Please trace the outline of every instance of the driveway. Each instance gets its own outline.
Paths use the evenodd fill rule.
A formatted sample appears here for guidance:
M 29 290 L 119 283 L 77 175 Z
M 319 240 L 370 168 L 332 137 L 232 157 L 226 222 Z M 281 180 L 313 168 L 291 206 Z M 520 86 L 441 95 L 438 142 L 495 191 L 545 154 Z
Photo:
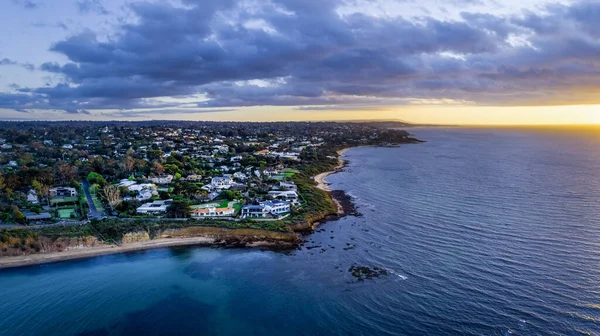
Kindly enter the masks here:
M 93 201 L 91 194 L 89 190 L 90 186 L 89 182 L 86 180 L 82 180 L 82 186 L 85 194 L 89 209 L 88 215 L 88 219 L 102 219 L 103 217 L 103 213 L 96 208 L 96 206 Z

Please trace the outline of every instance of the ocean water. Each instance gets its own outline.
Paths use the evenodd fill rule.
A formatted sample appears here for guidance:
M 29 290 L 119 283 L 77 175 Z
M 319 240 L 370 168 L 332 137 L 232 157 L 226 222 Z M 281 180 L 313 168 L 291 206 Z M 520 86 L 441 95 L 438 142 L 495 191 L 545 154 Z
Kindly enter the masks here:
M 322 231 L 309 236 L 305 248 L 284 253 L 249 249 L 175 248 L 114 255 L 0 271 L 0 335 L 580 335 L 600 335 L 600 135 L 590 133 L 480 129 L 416 129 L 412 132 L 427 143 L 396 148 L 358 148 L 345 153 L 350 164 L 343 172 L 327 177 L 333 188 L 346 190 L 355 200 L 363 217 L 348 217 L 323 225 Z M 354 264 L 387 268 L 391 275 L 358 283 L 347 271 Z

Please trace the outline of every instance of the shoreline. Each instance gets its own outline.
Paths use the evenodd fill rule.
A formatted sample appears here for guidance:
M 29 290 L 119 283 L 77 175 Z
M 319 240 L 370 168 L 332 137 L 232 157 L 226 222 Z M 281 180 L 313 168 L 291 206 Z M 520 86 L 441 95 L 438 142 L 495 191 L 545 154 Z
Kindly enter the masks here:
M 184 246 L 213 247 L 247 247 L 254 248 L 259 247 L 276 249 L 287 248 L 294 248 L 298 244 L 290 241 L 266 238 L 257 240 L 235 237 L 216 236 L 208 234 L 191 237 L 177 237 L 161 238 L 140 242 L 125 243 L 120 245 L 106 245 L 91 247 L 75 248 L 60 252 L 40 253 L 0 258 L 0 270 L 5 269 L 74 260 L 91 258 L 104 255 L 117 254 L 163 248 Z M 344 148 L 337 151 L 338 157 L 338 165 L 332 170 L 318 174 L 314 178 L 318 188 L 327 192 L 336 206 L 336 214 L 332 216 L 336 219 L 356 213 L 351 202 L 345 199 L 345 192 L 338 190 L 331 190 L 328 183 L 324 180 L 327 176 L 339 172 L 347 165 L 347 161 L 342 159 L 342 155 L 347 151 L 353 148 L 366 147 L 372 146 L 357 146 Z M 326 219 L 312 225 L 313 229 L 328 220 Z
M 329 195 L 336 208 L 335 220 L 341 218 L 347 215 L 360 215 L 356 210 L 354 205 L 347 194 L 342 190 L 333 190 L 329 187 L 329 183 L 325 179 L 326 177 L 339 172 L 346 167 L 349 161 L 342 159 L 343 154 L 349 150 L 354 148 L 373 147 L 371 146 L 356 146 L 354 147 L 348 147 L 337 151 L 338 157 L 338 165 L 333 170 L 321 173 L 315 176 L 314 180 L 317 184 L 316 188 L 326 191 Z M 319 225 L 327 221 L 327 218 L 325 221 L 321 221 L 313 225 L 313 230 Z
M 197 237 L 195 238 L 167 239 L 159 239 L 152 241 L 137 243 L 131 243 L 120 245 L 108 245 L 97 247 L 89 247 L 78 249 L 73 249 L 60 252 L 42 253 L 19 256 L 0 258 L 0 269 L 12 268 L 26 266 L 72 260 L 82 259 L 111 254 L 115 254 L 167 247 L 194 245 L 209 245 L 215 243 L 215 239 L 206 237 Z
M 321 173 L 315 176 L 314 175 L 314 180 L 317 184 L 317 188 L 325 191 L 330 192 L 329 183 L 325 181 L 325 178 L 330 175 L 338 172 L 346 166 L 347 162 L 342 159 L 342 155 L 349 150 L 353 148 L 360 148 L 358 147 L 348 147 L 337 151 L 338 157 L 338 164 L 333 170 Z M 364 147 L 363 145 L 359 147 Z
M 94 247 L 73 248 L 69 250 L 58 252 L 42 253 L 0 258 L 0 270 L 5 269 L 29 266 L 90 258 L 106 255 L 117 254 L 163 248 L 188 246 L 207 247 L 230 247 L 271 248 L 275 250 L 287 248 L 293 248 L 297 245 L 291 242 L 271 240 L 268 239 L 243 242 L 222 237 L 199 236 L 197 237 L 173 238 L 161 238 L 140 242 L 126 243 L 119 245 L 112 244 Z

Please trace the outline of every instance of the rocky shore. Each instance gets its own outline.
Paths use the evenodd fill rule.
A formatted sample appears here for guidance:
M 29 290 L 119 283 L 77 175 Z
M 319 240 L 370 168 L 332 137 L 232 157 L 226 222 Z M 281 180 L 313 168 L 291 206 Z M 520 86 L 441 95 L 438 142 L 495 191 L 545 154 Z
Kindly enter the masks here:
M 333 170 L 316 175 L 314 179 L 317 184 L 317 188 L 327 191 L 336 206 L 337 212 L 335 216 L 330 216 L 321 221 L 314 223 L 311 228 L 315 229 L 319 225 L 330 220 L 335 220 L 349 215 L 358 216 L 362 215 L 356 210 L 356 207 L 351 197 L 343 190 L 331 190 L 328 183 L 324 179 L 330 175 L 338 172 L 344 169 L 348 162 L 342 159 L 342 155 L 351 148 L 345 148 L 338 151 L 338 164 Z

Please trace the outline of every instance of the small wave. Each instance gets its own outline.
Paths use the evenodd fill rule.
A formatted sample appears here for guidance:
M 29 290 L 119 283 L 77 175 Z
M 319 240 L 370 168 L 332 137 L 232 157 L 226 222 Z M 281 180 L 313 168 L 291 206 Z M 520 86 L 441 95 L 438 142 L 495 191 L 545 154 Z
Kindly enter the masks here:
M 398 273 L 393 270 L 389 269 L 386 269 L 389 273 L 397 276 L 403 280 L 407 280 L 409 278 L 406 276 L 402 275 Z

